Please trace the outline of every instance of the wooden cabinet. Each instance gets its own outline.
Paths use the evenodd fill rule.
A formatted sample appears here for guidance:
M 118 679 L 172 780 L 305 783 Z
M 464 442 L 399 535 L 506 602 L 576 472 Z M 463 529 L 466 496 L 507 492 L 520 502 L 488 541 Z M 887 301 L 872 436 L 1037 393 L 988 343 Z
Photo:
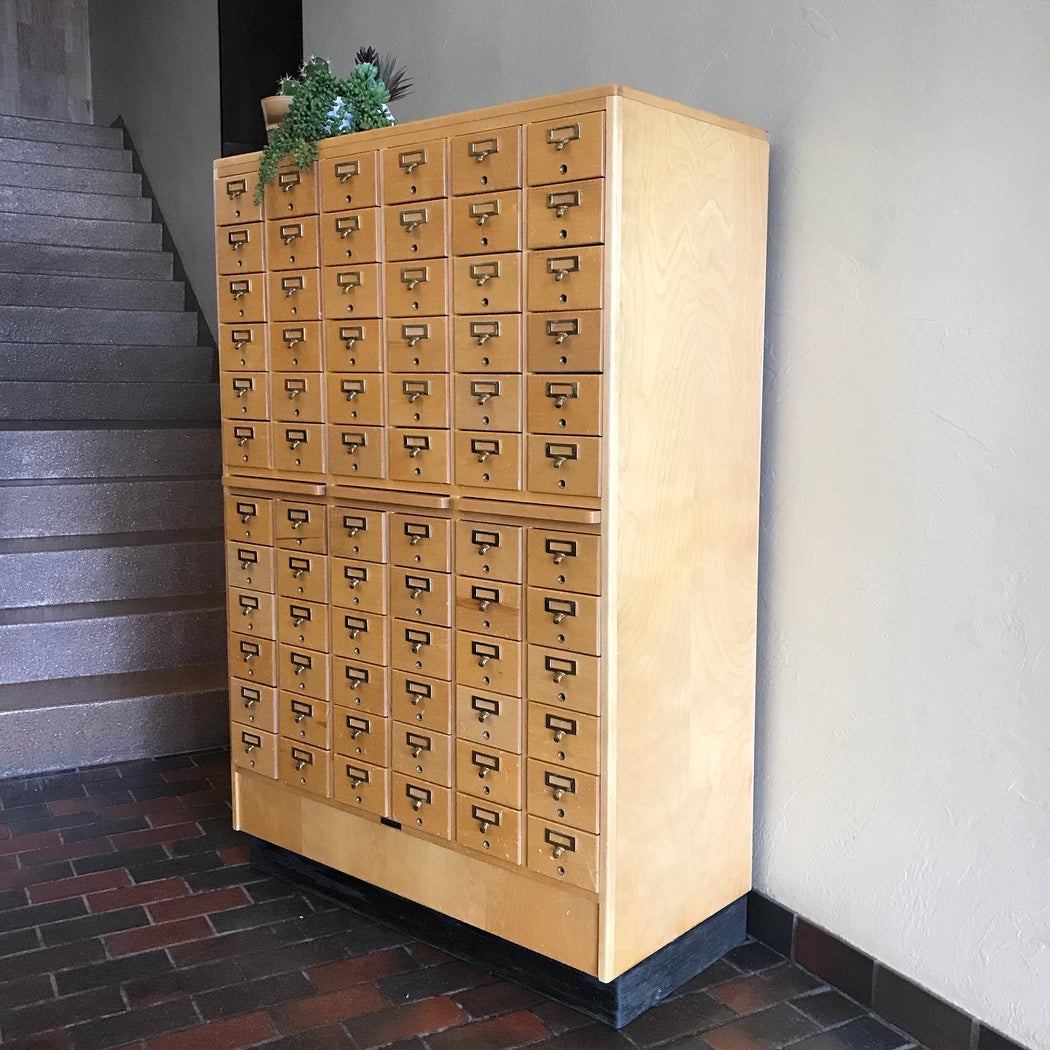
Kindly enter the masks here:
M 613 86 L 326 140 L 310 172 L 283 165 L 261 208 L 251 204 L 258 154 L 215 163 L 235 816 L 239 828 L 609 981 L 742 896 L 750 887 L 759 448 L 768 150 L 761 131 Z

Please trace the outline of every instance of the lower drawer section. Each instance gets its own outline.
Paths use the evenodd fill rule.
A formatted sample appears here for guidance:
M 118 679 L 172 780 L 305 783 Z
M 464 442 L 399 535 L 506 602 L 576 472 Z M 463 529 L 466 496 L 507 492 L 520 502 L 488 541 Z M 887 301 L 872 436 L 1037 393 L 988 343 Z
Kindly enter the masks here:
M 456 841 L 461 845 L 487 856 L 493 857 L 519 865 L 522 859 L 522 812 L 506 806 L 460 793 L 457 797 Z
M 528 866 L 531 870 L 585 889 L 597 891 L 598 843 L 597 836 L 530 816 L 528 820 Z
M 233 766 L 272 778 L 277 778 L 277 759 L 276 736 L 272 733 L 249 728 L 235 723 L 231 728 L 231 751 Z
M 333 797 L 337 803 L 382 817 L 387 815 L 387 804 L 389 773 L 387 769 L 358 760 L 336 755 L 333 760 Z
M 408 777 L 400 773 L 392 772 L 391 815 L 404 826 L 447 840 L 452 838 L 452 793 L 450 789 L 419 779 Z
M 282 738 L 278 744 L 278 774 L 281 781 L 291 787 L 307 791 L 322 798 L 328 798 L 331 793 L 329 752 Z

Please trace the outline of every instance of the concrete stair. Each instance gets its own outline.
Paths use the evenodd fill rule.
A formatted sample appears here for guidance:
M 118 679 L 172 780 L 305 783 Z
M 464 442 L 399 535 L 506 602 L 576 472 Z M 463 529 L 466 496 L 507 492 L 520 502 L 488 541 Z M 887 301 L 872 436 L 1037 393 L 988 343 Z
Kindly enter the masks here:
M 180 280 L 154 202 L 142 196 L 142 181 L 121 130 L 0 115 L 0 734 L 0 777 L 211 746 L 225 739 L 227 718 L 218 388 L 214 347 Z

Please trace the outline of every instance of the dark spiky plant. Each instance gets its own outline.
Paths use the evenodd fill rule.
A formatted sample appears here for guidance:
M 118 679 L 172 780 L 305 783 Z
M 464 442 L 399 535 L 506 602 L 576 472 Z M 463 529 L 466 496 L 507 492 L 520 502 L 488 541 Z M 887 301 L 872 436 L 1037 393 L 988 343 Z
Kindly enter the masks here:
M 355 57 L 357 63 L 369 63 L 377 68 L 379 77 L 384 83 L 390 95 L 390 101 L 395 101 L 410 94 L 415 82 L 408 76 L 406 66 L 398 67 L 396 57 L 390 53 L 382 55 L 373 47 L 367 46 L 359 49 Z

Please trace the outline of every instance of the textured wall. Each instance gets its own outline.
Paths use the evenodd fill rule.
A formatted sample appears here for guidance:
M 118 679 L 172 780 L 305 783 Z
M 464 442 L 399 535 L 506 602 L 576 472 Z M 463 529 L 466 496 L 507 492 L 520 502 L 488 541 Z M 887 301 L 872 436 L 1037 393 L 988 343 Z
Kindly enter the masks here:
M 902 3 L 651 0 L 645 4 L 605 0 L 410 0 L 304 0 L 305 48 L 345 66 L 359 41 L 396 51 L 417 77 L 417 93 L 396 108 L 405 120 L 615 80 L 770 128 L 773 151 L 764 464 L 756 862 L 756 886 L 1038 1050 L 1050 1049 L 1050 663 L 1045 654 L 1050 623 L 1050 472 L 1050 353 L 1050 225 L 1046 186 L 1050 160 L 1050 4 L 1043 0 Z
M 95 122 L 109 125 L 118 115 L 124 118 L 198 299 L 214 333 L 216 320 L 214 237 L 211 164 L 220 151 L 219 60 L 216 0 L 90 0 L 90 29 Z

